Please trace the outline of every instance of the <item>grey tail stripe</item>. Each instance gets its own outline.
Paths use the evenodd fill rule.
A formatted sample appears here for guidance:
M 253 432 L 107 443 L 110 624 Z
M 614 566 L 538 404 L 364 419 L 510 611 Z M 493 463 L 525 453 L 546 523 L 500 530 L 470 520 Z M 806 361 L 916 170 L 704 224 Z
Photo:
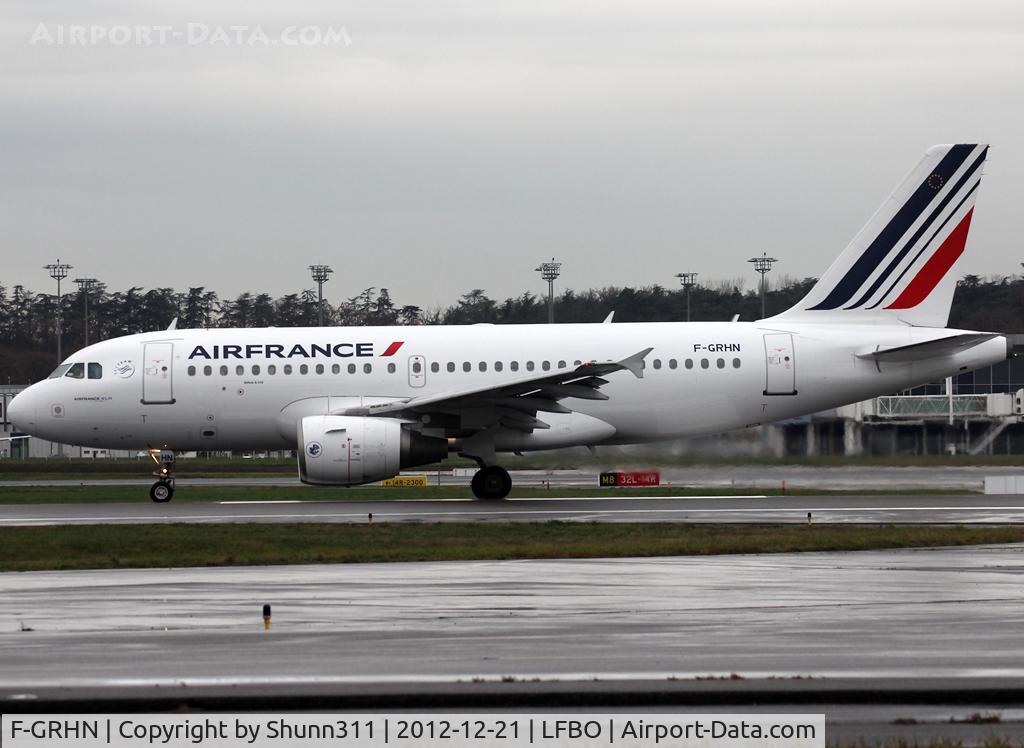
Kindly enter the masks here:
M 931 174 L 917 188 L 824 300 L 813 306 L 810 310 L 831 310 L 846 304 L 861 287 L 873 271 L 884 259 L 913 223 L 936 197 L 937 191 L 928 184 Z M 953 146 L 932 173 L 941 177 L 944 184 L 951 178 L 975 148 L 977 144 L 959 144 Z
M 885 271 L 875 279 L 868 291 L 862 295 L 858 301 L 845 309 L 852 309 L 860 307 L 867 302 L 879 287 L 887 280 L 898 265 L 930 227 L 953 198 L 955 198 L 964 186 L 985 160 L 987 153 L 987 147 L 974 162 L 921 226 L 891 261 Z M 876 304 L 868 308 L 876 308 Z

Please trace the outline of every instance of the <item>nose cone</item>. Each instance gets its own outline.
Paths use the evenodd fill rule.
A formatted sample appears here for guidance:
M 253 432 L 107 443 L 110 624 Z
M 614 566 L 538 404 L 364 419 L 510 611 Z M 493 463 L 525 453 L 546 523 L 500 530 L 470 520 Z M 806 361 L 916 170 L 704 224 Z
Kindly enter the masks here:
M 35 418 L 34 409 L 29 403 L 33 399 L 32 394 L 27 390 L 18 394 L 8 404 L 7 415 L 14 429 L 18 431 L 29 431 L 34 424 Z

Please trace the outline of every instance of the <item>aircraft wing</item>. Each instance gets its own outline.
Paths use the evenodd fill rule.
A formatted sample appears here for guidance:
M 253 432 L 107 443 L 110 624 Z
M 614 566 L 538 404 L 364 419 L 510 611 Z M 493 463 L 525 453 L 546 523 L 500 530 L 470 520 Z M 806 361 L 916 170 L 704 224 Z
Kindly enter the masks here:
M 864 352 L 857 354 L 858 358 L 878 361 L 907 362 L 948 355 L 970 348 L 999 336 L 994 333 L 973 333 L 953 335 L 925 342 Z
M 471 430 L 479 430 L 496 424 L 525 431 L 550 428 L 548 424 L 537 418 L 537 412 L 570 413 L 571 409 L 559 401 L 566 399 L 607 400 L 608 396 L 599 390 L 608 382 L 604 376 L 620 371 L 628 371 L 642 379 L 644 358 L 654 349 L 647 348 L 619 361 L 587 362 L 573 368 L 507 381 L 500 384 L 439 393 L 346 410 L 343 415 L 372 416 L 400 416 L 419 418 L 424 415 L 437 416 L 459 416 L 472 423 Z

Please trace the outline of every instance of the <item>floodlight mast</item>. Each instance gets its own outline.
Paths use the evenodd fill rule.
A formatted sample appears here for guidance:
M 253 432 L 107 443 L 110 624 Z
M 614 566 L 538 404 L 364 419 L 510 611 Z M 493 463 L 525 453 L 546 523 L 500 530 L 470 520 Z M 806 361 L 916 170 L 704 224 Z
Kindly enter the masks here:
M 553 283 L 559 276 L 562 263 L 556 261 L 553 257 L 550 262 L 543 262 L 534 270 L 541 273 L 542 279 L 548 282 L 549 289 L 548 296 L 548 324 L 554 324 L 554 306 Z
M 68 276 L 68 272 L 73 266 L 62 262 L 58 258 L 56 263 L 45 265 L 44 269 L 48 270 L 50 277 L 57 281 L 56 313 L 57 360 L 59 365 L 63 360 L 62 351 L 62 308 L 61 281 Z
M 747 261 L 754 264 L 754 270 L 760 274 L 761 317 L 761 319 L 766 318 L 766 275 L 771 269 L 773 264 L 779 261 L 776 258 L 768 257 L 764 251 L 761 257 L 753 257 Z
M 95 288 L 98 281 L 93 278 L 76 278 L 74 280 L 83 296 L 84 302 L 84 346 L 89 346 L 89 297 L 91 293 Z
M 318 285 L 318 326 L 323 327 L 323 297 L 322 288 L 324 283 L 328 280 L 330 275 L 333 271 L 329 266 L 321 264 L 308 266 L 313 279 Z
M 686 319 L 687 323 L 691 321 L 691 289 L 697 285 L 697 280 L 698 273 L 694 272 L 677 273 L 675 277 L 679 279 L 682 287 L 686 290 L 686 308 L 687 314 Z

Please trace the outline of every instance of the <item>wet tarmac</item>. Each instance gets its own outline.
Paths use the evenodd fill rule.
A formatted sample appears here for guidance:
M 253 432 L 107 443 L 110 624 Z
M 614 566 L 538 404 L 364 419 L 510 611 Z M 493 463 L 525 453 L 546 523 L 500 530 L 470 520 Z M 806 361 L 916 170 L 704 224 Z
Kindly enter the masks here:
M 969 495 L 767 496 L 753 494 L 737 496 L 644 497 L 641 490 L 636 497 L 559 498 L 554 488 L 552 498 L 493 501 L 458 500 L 331 501 L 237 501 L 154 504 L 143 498 L 134 503 L 0 505 L 0 527 L 69 524 L 135 524 L 161 522 L 204 523 L 279 523 L 312 522 L 365 523 L 372 513 L 375 522 L 478 522 L 523 521 L 766 523 L 805 523 L 810 512 L 813 522 L 884 523 L 1004 524 L 1024 521 L 1024 496 Z
M 12 573 L 0 574 L 0 689 L 54 685 L 131 686 L 385 682 L 445 682 L 478 678 L 644 680 L 706 676 L 856 678 L 942 677 L 1024 677 L 1024 547 L 1001 546 L 976 548 L 694 558 L 466 562 Z M 263 631 L 262 604 L 273 605 L 272 629 Z
M 869 490 L 896 491 L 926 487 L 941 490 L 982 490 L 985 475 L 1021 475 L 1023 466 L 838 466 L 753 464 L 749 465 L 700 465 L 660 468 L 661 480 L 667 485 L 714 488 L 776 489 L 785 485 L 792 489 Z M 582 487 L 597 487 L 598 469 L 577 470 L 513 470 L 511 474 L 515 485 L 536 487 L 542 485 Z M 88 485 L 99 486 L 136 485 L 146 488 L 152 481 L 148 474 L 149 464 L 141 462 L 138 477 L 72 480 L 0 480 L 0 486 L 37 485 Z M 180 478 L 179 486 L 298 486 L 295 476 L 253 477 L 199 478 Z M 462 470 L 455 474 L 450 471 L 410 473 L 426 475 L 433 485 L 468 485 L 472 470 Z

